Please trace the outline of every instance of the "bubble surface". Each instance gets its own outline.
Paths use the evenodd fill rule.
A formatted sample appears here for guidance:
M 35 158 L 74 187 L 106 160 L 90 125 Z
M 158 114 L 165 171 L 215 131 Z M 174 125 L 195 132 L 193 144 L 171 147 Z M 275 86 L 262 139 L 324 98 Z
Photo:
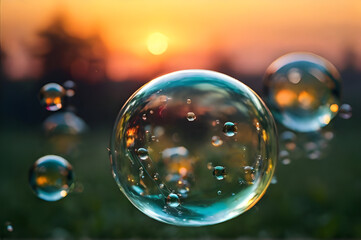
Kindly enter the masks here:
M 222 74 L 211 71 L 199 70 L 186 70 L 164 75 L 150 82 L 137 91 L 122 108 L 116 120 L 111 139 L 111 160 L 113 175 L 121 190 L 135 206 L 150 217 L 169 224 L 189 226 L 199 226 L 219 223 L 235 217 L 247 210 L 261 198 L 272 178 L 278 154 L 276 129 L 272 116 L 258 96 L 249 88 L 237 80 Z M 222 145 L 216 148 L 212 142 L 214 136 L 222 136 Z M 139 148 L 147 149 L 147 158 L 142 160 L 139 155 Z M 188 113 L 194 113 L 196 120 L 189 122 Z M 143 114 L 149 112 L 146 122 L 142 118 Z M 239 179 L 244 179 L 241 185 Z M 192 99 L 191 104 L 186 100 Z M 218 142 L 218 137 L 214 142 Z
M 72 167 L 68 161 L 63 158 L 59 156 L 53 155 L 46 155 L 36 161 L 30 169 L 29 174 L 29 183 L 34 193 L 40 198 L 46 201 L 56 201 L 61 199 L 68 195 L 69 192 L 74 180 L 74 177 Z
M 300 132 L 310 132 L 318 130 L 328 124 L 337 113 L 340 101 L 341 83 L 341 77 L 337 70 L 330 62 L 323 58 L 314 54 L 308 53 L 291 53 L 283 56 L 274 61 L 268 68 L 264 80 L 264 93 L 266 102 L 276 120 L 288 128 Z
M 60 85 L 56 83 L 49 83 L 45 85 L 40 89 L 40 91 L 39 96 L 41 104 L 49 111 L 56 111 L 60 110 L 63 106 L 64 99 L 65 93 L 66 93 L 64 88 Z

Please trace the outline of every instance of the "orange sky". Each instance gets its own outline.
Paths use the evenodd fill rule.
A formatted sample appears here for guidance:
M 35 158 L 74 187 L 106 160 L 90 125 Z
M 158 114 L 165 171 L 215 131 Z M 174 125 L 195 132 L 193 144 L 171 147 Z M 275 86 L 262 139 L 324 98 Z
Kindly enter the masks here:
M 357 0 L 294 0 L 290 1 L 278 0 L 229 0 L 225 1 L 205 0 L 184 1 L 174 0 L 54 0 L 1 0 L 1 39 L 2 49 L 8 54 L 7 67 L 9 75 L 15 78 L 20 78 L 29 75 L 33 66 L 22 46 L 24 42 L 32 44 L 38 40 L 36 32 L 47 27 L 56 15 L 65 14 L 67 18 L 66 30 L 69 34 L 79 37 L 88 37 L 98 32 L 108 49 L 107 74 L 111 79 L 117 80 L 142 73 L 148 73 L 160 63 L 169 71 L 190 68 L 210 68 L 216 61 L 215 56 L 222 55 L 230 58 L 233 70 L 251 74 L 262 74 L 271 61 L 289 51 L 311 51 L 328 59 L 339 68 L 343 67 L 343 55 L 346 48 L 351 46 L 361 61 L 361 1 Z M 155 56 L 150 53 L 147 47 L 147 39 L 153 32 L 160 32 L 168 38 L 168 48 L 163 54 Z M 129 56 L 125 61 L 119 56 Z

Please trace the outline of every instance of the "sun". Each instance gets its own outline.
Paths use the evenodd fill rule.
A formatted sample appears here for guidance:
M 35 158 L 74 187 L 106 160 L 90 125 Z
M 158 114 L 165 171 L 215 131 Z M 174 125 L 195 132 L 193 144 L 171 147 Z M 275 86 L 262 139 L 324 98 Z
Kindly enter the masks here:
M 150 53 L 154 55 L 160 55 L 164 53 L 167 49 L 168 47 L 168 37 L 163 34 L 159 32 L 156 32 L 149 35 L 147 41 L 147 47 Z

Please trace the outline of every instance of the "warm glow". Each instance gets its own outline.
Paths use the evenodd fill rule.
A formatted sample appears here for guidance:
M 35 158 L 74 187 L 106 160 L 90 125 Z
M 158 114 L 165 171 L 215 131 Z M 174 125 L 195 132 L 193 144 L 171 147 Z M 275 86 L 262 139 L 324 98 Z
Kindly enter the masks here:
M 67 192 L 64 190 L 63 189 L 60 193 L 61 196 L 63 197 L 67 196 Z
M 295 99 L 296 99 L 296 94 L 292 91 L 287 89 L 283 89 L 277 92 L 275 97 L 278 104 L 282 107 L 286 107 L 292 105 Z
M 74 37 L 79 40 L 87 40 L 92 49 L 83 49 L 78 57 L 74 50 L 75 58 L 69 63 L 73 77 L 83 76 L 89 81 L 96 77 L 119 81 L 154 76 L 162 72 L 193 68 L 212 68 L 222 60 L 227 60 L 230 69 L 239 73 L 262 74 L 270 63 L 277 57 L 292 51 L 309 51 L 325 57 L 338 67 L 344 67 L 345 49 L 353 50 L 358 60 L 361 55 L 361 33 L 357 30 L 361 28 L 361 9 L 359 0 L 340 1 L 332 0 L 306 1 L 302 0 L 284 1 L 279 0 L 267 1 L 238 0 L 218 1 L 137 0 L 133 1 L 91 0 L 86 2 L 77 0 L 63 0 L 59 1 L 39 0 L 35 1 L 27 0 L 18 1 L 10 0 L 1 0 L 1 48 L 7 58 L 2 62 L 6 74 L 15 79 L 31 77 L 37 79 L 43 75 L 43 59 L 26 50 L 30 48 L 42 53 L 52 48 L 38 33 L 44 30 L 51 31 L 57 30 L 53 25 L 56 19 L 61 20 L 64 25 L 64 32 L 59 35 L 64 41 Z M 104 59 L 104 66 L 99 67 L 99 63 L 87 62 L 83 55 L 88 55 L 87 50 L 94 59 Z M 290 71 L 290 81 L 296 84 L 300 79 L 299 73 Z M 93 42 L 93 36 L 99 36 L 100 41 Z M 361 61 L 355 61 L 356 66 L 361 68 Z M 105 71 L 93 72 L 94 68 L 103 69 Z M 208 11 L 199 11 L 206 6 Z M 162 54 L 159 58 L 153 55 Z
M 179 167 L 179 174 L 183 177 L 187 175 L 187 169 L 185 167 L 181 167 L 180 169 Z
M 335 113 L 337 112 L 339 108 L 337 104 L 333 104 L 330 106 L 330 110 Z
M 330 123 L 329 122 L 331 121 L 331 119 L 329 115 L 325 115 L 322 119 L 322 123 L 326 125 Z
M 42 186 L 48 183 L 48 181 L 47 177 L 41 176 L 40 176 L 36 178 L 36 181 L 37 185 Z
M 154 55 L 160 55 L 164 53 L 167 50 L 168 46 L 168 39 L 164 34 L 158 32 L 150 34 L 147 40 L 147 47 L 150 53 L 151 53 Z
M 302 107 L 306 109 L 310 108 L 312 103 L 314 99 L 314 97 L 306 91 L 303 91 L 299 94 L 298 99 L 298 100 Z
M 136 128 L 129 128 L 126 133 L 126 146 L 129 147 L 134 145 L 134 143 L 136 132 Z

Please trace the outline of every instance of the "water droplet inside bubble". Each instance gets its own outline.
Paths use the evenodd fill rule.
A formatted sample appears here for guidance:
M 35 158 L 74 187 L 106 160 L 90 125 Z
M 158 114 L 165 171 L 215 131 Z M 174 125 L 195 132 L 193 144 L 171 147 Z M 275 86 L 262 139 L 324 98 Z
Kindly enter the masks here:
M 339 116 L 344 119 L 348 119 L 352 117 L 352 107 L 348 104 L 342 104 L 340 107 L 339 112 Z
M 216 147 L 220 146 L 224 143 L 223 142 L 220 138 L 219 136 L 213 136 L 212 139 L 212 145 Z
M 254 184 L 255 178 L 255 173 L 256 173 L 254 168 L 251 166 L 246 166 L 242 169 L 244 169 L 244 175 L 245 181 L 249 184 Z
M 230 122 L 227 122 L 224 124 L 223 131 L 225 135 L 230 137 L 235 135 L 237 132 L 237 128 L 234 123 Z
M 193 121 L 197 118 L 196 117 L 195 113 L 191 112 L 189 112 L 188 111 L 187 116 L 188 121 Z
M 217 166 L 215 167 L 214 167 L 213 171 L 213 175 L 215 176 L 217 180 L 223 180 L 225 178 L 226 174 L 225 167 L 221 166 Z
M 139 148 L 137 151 L 137 153 L 139 157 L 141 160 L 145 160 L 148 159 L 148 150 L 144 148 Z
M 272 181 L 271 179 L 271 184 L 277 184 L 278 180 L 277 180 L 276 176 L 273 176 Z
M 173 193 L 171 193 L 167 196 L 166 200 L 166 204 L 169 206 L 174 208 L 179 206 L 180 204 L 180 200 L 177 194 Z

